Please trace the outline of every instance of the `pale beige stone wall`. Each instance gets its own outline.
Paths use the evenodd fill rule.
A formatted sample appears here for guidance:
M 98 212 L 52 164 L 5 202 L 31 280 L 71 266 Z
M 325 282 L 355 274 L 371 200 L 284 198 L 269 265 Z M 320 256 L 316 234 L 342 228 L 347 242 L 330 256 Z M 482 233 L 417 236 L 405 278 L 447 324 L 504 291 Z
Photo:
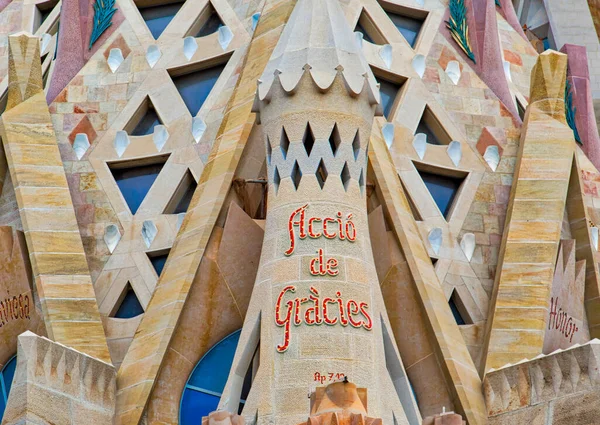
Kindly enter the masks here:
M 31 424 L 40 425 L 106 425 L 112 423 L 115 408 L 116 374 L 114 366 L 57 343 L 29 332 L 25 332 L 19 336 L 18 354 L 16 371 L 6 409 L 2 421 L 3 425 Z

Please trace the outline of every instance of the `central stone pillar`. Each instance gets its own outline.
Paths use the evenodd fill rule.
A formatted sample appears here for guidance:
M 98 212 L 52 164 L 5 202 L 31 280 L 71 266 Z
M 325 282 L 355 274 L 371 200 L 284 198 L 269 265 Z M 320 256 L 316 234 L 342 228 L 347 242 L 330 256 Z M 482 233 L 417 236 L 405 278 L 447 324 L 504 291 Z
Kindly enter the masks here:
M 405 423 L 420 423 L 389 326 L 375 268 L 368 227 L 366 204 L 367 149 L 374 117 L 380 108 L 378 85 L 345 18 L 337 0 L 299 0 L 259 83 L 255 107 L 263 130 L 268 168 L 269 194 L 264 243 L 258 274 L 232 372 L 222 400 L 229 400 L 244 373 L 253 349 L 250 341 L 260 339 L 260 365 L 243 412 L 244 416 L 257 416 L 259 424 L 295 425 L 306 420 L 310 411 L 309 394 L 315 389 L 346 378 L 369 393 L 369 417 L 382 418 L 384 424 Z M 233 412 L 236 402 L 221 402 Z M 395 371 L 394 383 L 387 369 Z

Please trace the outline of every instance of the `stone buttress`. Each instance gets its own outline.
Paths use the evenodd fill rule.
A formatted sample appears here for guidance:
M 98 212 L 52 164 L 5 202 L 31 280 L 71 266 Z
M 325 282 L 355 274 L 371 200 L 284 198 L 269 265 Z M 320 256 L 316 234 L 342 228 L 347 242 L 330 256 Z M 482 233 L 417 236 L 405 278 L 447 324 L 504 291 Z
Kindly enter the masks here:
M 268 165 L 269 197 L 264 244 L 256 282 L 230 376 L 219 407 L 235 413 L 238 405 L 243 379 L 256 352 L 259 359 L 259 367 L 243 411 L 246 420 L 256 419 L 258 424 L 293 425 L 306 422 L 310 412 L 309 394 L 317 388 L 345 378 L 368 391 L 368 417 L 381 418 L 384 424 L 421 424 L 405 373 L 391 334 L 375 268 L 368 228 L 366 202 L 367 147 L 374 116 L 380 108 L 378 86 L 337 1 L 299 0 L 259 82 L 255 105 L 263 131 Z

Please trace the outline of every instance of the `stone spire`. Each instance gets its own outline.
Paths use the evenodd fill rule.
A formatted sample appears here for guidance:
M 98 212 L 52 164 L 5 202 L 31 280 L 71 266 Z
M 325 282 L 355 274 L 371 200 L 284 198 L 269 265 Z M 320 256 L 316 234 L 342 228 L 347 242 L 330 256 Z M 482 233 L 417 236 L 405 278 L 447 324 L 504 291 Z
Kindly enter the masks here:
M 376 272 L 370 240 L 366 203 L 367 152 L 374 117 L 379 107 L 379 91 L 374 77 L 337 0 L 298 0 L 288 22 L 259 82 L 254 107 L 259 116 L 266 149 L 269 186 L 268 206 L 261 260 L 236 354 L 220 407 L 233 413 L 237 410 L 245 374 L 255 352 L 259 352 L 259 367 L 242 413 L 246 420 L 258 419 L 258 424 L 296 425 L 307 421 L 312 409 L 306 395 L 316 389 L 346 378 L 369 394 L 369 410 L 356 415 L 389 424 L 418 424 L 420 420 L 400 357 L 395 346 Z
M 337 74 L 341 71 L 347 90 L 353 95 L 357 95 L 366 89 L 371 105 L 380 103 L 379 86 L 362 52 L 361 47 L 345 18 L 338 1 L 299 0 L 259 81 L 258 88 L 258 97 L 260 101 L 269 100 L 272 93 L 273 82 L 278 78 L 283 89 L 290 94 L 296 89 L 305 71 L 309 72 L 315 84 L 323 91 L 330 89 Z

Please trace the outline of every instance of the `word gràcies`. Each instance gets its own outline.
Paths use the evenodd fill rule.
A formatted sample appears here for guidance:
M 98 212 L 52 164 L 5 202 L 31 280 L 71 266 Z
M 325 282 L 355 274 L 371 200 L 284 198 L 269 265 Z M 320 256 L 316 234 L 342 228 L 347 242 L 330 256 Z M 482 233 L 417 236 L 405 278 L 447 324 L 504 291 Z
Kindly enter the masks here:
M 296 245 L 296 233 L 295 228 L 298 227 L 298 235 L 299 239 L 305 239 L 307 236 L 313 239 L 317 239 L 323 236 L 328 239 L 334 239 L 347 240 L 353 243 L 356 239 L 356 228 L 352 220 L 352 214 L 348 214 L 346 218 L 342 218 L 342 212 L 337 212 L 336 217 L 324 217 L 326 218 L 312 217 L 306 220 L 306 210 L 309 204 L 306 204 L 292 212 L 288 221 L 289 243 L 289 248 L 283 253 L 287 256 L 293 255 Z
M 282 290 L 278 297 L 275 309 L 275 321 L 278 327 L 284 327 L 284 342 L 276 347 L 278 352 L 283 353 L 289 348 L 291 332 L 291 324 L 298 326 L 304 323 L 309 326 L 325 324 L 331 326 L 338 324 L 345 327 L 349 325 L 355 328 L 362 327 L 367 330 L 372 330 L 372 320 L 367 310 L 368 304 L 350 299 L 344 302 L 341 292 L 337 290 L 335 298 L 327 297 L 320 299 L 319 291 L 315 287 L 310 287 L 310 293 L 308 297 L 298 297 L 288 300 L 283 304 L 284 296 L 288 293 L 296 293 L 296 286 L 289 285 Z M 302 305 L 307 303 L 312 305 L 302 313 Z M 285 311 L 282 316 L 282 306 Z

